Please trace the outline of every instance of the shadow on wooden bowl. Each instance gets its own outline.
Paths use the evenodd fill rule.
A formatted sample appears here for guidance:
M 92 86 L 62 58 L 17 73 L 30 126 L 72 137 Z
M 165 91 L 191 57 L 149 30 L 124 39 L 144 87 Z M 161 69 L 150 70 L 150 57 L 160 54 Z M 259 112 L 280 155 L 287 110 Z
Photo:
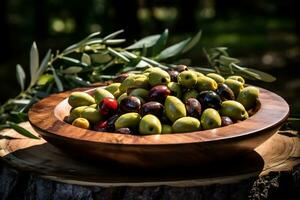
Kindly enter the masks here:
M 195 166 L 210 162 L 219 161 L 251 151 L 261 144 L 277 131 L 287 118 L 289 111 L 289 106 L 281 97 L 267 90 L 260 88 L 260 107 L 257 112 L 248 119 L 238 123 L 224 127 L 208 130 L 184 133 L 142 136 L 103 132 L 98 132 L 79 128 L 64 122 L 63 119 L 68 115 L 71 108 L 67 102 L 67 98 L 72 91 L 54 94 L 40 101 L 33 105 L 29 112 L 29 120 L 34 129 L 46 140 L 50 143 L 70 153 L 81 158 L 87 158 L 96 162 L 115 162 L 129 167 L 158 168 L 185 166 Z M 92 93 L 94 89 L 86 90 L 86 92 Z

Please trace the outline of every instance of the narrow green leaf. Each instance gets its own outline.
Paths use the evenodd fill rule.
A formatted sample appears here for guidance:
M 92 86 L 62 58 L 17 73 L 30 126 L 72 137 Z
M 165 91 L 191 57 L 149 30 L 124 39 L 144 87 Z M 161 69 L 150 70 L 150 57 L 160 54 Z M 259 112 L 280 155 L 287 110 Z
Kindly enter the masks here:
M 28 99 L 14 99 L 10 101 L 12 102 L 12 103 L 20 105 L 26 105 L 31 101 Z
M 168 70 L 168 67 L 163 65 L 160 63 L 154 60 L 150 59 L 146 57 L 141 57 L 142 60 L 146 62 L 152 66 L 160 67 L 161 68 L 166 70 L 167 68 Z
M 103 43 L 107 45 L 114 45 L 123 43 L 127 40 L 125 39 L 109 39 L 103 42 Z
M 200 40 L 202 35 L 202 30 L 200 30 L 189 42 L 186 46 L 182 51 L 182 53 L 184 53 L 188 51 L 194 47 Z
M 109 47 L 107 48 L 110 53 L 115 56 L 118 57 L 126 62 L 130 62 L 130 60 L 123 55 L 113 49 Z
M 90 64 L 91 66 L 91 59 L 89 55 L 85 53 L 83 53 L 81 59 L 81 63 L 84 63 L 89 66 Z
M 59 92 L 63 91 L 64 89 L 63 90 L 63 85 L 61 81 L 56 73 L 55 69 L 52 69 L 53 74 L 56 85 Z
M 126 49 L 136 49 L 143 48 L 145 46 L 147 48 L 152 47 L 157 41 L 160 37 L 160 35 L 153 35 L 143 38 L 142 39 L 127 47 Z
M 238 63 L 240 62 L 239 59 L 234 58 L 222 55 L 221 55 L 218 61 L 222 64 L 226 66 L 228 66 L 232 63 Z
M 142 69 L 150 66 L 149 63 L 146 62 L 142 60 L 141 59 L 135 67 L 136 68 Z
M 24 71 L 21 65 L 17 64 L 16 67 L 16 74 L 17 80 L 20 86 L 22 91 L 24 91 L 25 85 L 25 80 L 26 76 Z
M 30 85 L 34 85 L 34 84 L 38 78 L 38 74 L 37 74 L 39 66 L 39 55 L 37 47 L 35 42 L 33 42 L 30 52 L 30 72 L 31 80 Z
M 76 83 L 77 84 L 81 86 L 90 86 L 90 82 L 86 81 L 81 78 L 77 76 L 71 75 L 67 75 L 66 78 L 70 79 Z
M 99 38 L 94 38 L 89 40 L 84 44 L 87 45 L 92 45 L 100 43 L 104 42 L 103 41 L 103 39 Z
M 51 49 L 49 49 L 46 54 L 41 63 L 37 73 L 38 75 L 39 78 L 46 70 L 48 66 L 48 63 L 50 59 L 51 55 Z
M 209 68 L 197 67 L 193 67 L 193 69 L 196 69 L 194 70 L 207 74 L 205 73 L 217 72 L 213 69 Z
M 122 29 L 120 30 L 119 30 L 108 35 L 103 38 L 103 41 L 107 41 L 106 40 L 115 38 L 116 36 L 124 32 L 124 30 Z
M 69 57 L 64 56 L 62 57 L 61 58 L 61 59 L 71 62 L 75 64 L 82 65 L 83 66 L 87 66 L 85 67 L 89 66 L 85 63 L 82 63 L 82 62 L 76 59 Z
M 167 41 L 169 33 L 168 29 L 165 29 L 163 33 L 161 34 L 159 39 L 157 41 L 153 47 L 153 51 L 152 56 L 154 56 L 158 55 L 161 50 L 165 48 Z
M 62 73 L 67 74 L 73 74 L 78 73 L 82 71 L 82 67 L 74 66 L 70 66 L 72 67 L 69 67 L 63 70 Z
M 156 60 L 163 60 L 177 55 L 182 52 L 182 51 L 186 46 L 191 39 L 192 38 L 187 38 L 187 39 L 171 46 L 163 50 L 156 58 Z
M 10 126 L 9 127 L 13 129 L 22 135 L 29 138 L 36 139 L 40 139 L 40 138 L 36 136 L 24 128 L 13 122 L 8 122 L 6 123 Z
M 275 77 L 267 73 L 263 72 L 262 71 L 250 68 L 246 68 L 244 69 L 253 73 L 258 74 L 256 75 L 260 78 L 258 79 L 266 82 L 273 82 L 277 79 Z

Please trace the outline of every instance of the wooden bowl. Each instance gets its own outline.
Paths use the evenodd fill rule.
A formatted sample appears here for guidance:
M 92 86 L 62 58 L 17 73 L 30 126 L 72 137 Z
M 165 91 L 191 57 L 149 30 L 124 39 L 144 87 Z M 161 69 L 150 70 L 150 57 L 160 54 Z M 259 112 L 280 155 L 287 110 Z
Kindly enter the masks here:
M 90 130 L 81 129 L 64 122 L 64 117 L 69 115 L 70 107 L 66 99 L 72 91 L 54 94 L 40 101 L 33 105 L 29 112 L 29 120 L 34 129 L 46 140 L 50 143 L 76 156 L 83 158 L 88 158 L 94 161 L 111 161 L 123 164 L 123 165 L 147 168 L 159 168 L 177 166 L 195 166 L 209 162 L 218 161 L 253 150 L 261 144 L 277 131 L 287 118 L 289 113 L 289 106 L 281 97 L 267 90 L 260 88 L 260 107 L 258 111 L 248 119 L 238 123 L 224 127 L 208 130 L 193 132 L 176 134 L 154 135 L 142 136 L 103 132 L 97 132 Z M 90 94 L 94 89 L 86 90 Z

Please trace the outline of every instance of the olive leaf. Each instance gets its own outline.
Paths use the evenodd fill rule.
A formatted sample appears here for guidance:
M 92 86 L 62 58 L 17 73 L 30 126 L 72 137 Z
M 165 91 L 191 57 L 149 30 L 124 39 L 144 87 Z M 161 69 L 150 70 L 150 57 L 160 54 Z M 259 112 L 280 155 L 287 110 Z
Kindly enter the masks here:
M 41 63 L 39 68 L 37 72 L 37 76 L 40 77 L 46 70 L 48 66 L 48 63 L 50 59 L 51 55 L 51 49 L 49 49 L 46 54 Z
M 75 64 L 81 65 L 86 67 L 89 66 L 85 63 L 82 63 L 82 62 L 76 59 L 70 57 L 64 56 L 62 57 L 61 58 L 61 59 L 71 62 Z
M 152 54 L 152 56 L 155 56 L 166 46 L 169 33 L 168 29 L 165 29 L 163 33 L 161 34 L 159 39 L 157 41 L 153 47 Z
M 107 40 L 115 38 L 116 36 L 124 32 L 124 30 L 122 29 L 120 30 L 119 30 L 110 34 L 103 38 L 103 41 L 107 41 Z
M 24 71 L 21 65 L 19 64 L 17 64 L 16 67 L 16 74 L 17 80 L 20 86 L 22 91 L 24 91 L 25 85 L 25 80 L 26 76 Z
M 39 66 L 39 55 L 36 43 L 34 42 L 33 42 L 30 52 L 30 74 L 31 80 L 30 85 L 32 86 L 37 81 L 38 77 L 38 73 L 37 73 Z
M 127 62 L 131 61 L 123 55 L 112 49 L 112 48 L 109 47 L 107 48 L 109 52 L 113 55 L 118 57 L 126 62 Z
M 192 38 L 187 38 L 187 39 L 171 46 L 170 46 L 162 51 L 159 55 L 155 57 L 155 60 L 159 61 L 162 60 L 175 56 L 181 52 L 182 52 L 182 51 L 186 46 L 191 39 Z
M 160 37 L 160 35 L 152 35 L 147 37 L 146 37 L 127 47 L 126 48 L 127 50 L 134 49 L 140 49 L 144 47 L 148 48 L 154 46 L 157 41 Z
M 259 78 L 257 79 L 267 82 L 273 82 L 277 79 L 275 77 L 269 74 L 256 69 L 248 68 L 245 67 L 244 69 L 248 71 L 256 74 L 258 76 L 255 76 Z
M 24 128 L 13 122 L 8 121 L 7 124 L 8 126 L 24 136 L 29 138 L 36 139 L 40 139 L 40 138 L 36 136 Z
M 52 68 L 52 71 L 56 85 L 59 92 L 63 91 L 64 89 L 63 90 L 63 85 L 61 81 L 56 73 L 55 69 Z
M 194 47 L 200 40 L 202 35 L 202 30 L 200 30 L 189 42 L 182 51 L 182 53 L 184 53 L 188 51 Z

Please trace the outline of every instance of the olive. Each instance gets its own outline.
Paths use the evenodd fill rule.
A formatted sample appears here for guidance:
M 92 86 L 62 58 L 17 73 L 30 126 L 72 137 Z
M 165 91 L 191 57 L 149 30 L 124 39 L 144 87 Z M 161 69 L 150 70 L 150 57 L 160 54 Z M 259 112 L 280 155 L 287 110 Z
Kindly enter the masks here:
M 203 73 L 195 71 L 191 71 L 195 74 L 196 74 L 198 80 L 198 77 L 202 77 L 205 76 Z
M 226 80 L 220 75 L 215 73 L 209 73 L 205 76 L 212 78 L 213 79 L 218 83 L 222 83 Z
M 132 113 L 127 113 L 120 116 L 118 118 L 115 122 L 115 129 L 126 128 L 133 128 L 138 127 L 139 123 L 141 119 L 141 117 L 138 113 L 130 112 Z
M 94 94 L 96 102 L 98 105 L 102 100 L 103 98 L 108 97 L 114 99 L 113 93 L 112 95 L 109 91 L 108 91 L 102 88 L 97 88 L 96 90 L 95 88 Z
M 249 116 L 247 112 L 242 104 L 236 101 L 230 100 L 226 100 L 228 101 L 223 101 L 221 105 L 220 114 L 223 116 L 227 116 L 234 120 L 243 120 L 248 118 Z
M 88 107 L 81 112 L 81 117 L 87 119 L 89 122 L 94 123 L 98 122 L 98 121 L 102 120 L 103 116 L 99 113 L 98 109 L 93 108 L 89 107 Z
M 149 95 L 149 91 L 143 88 L 136 88 L 134 89 L 128 93 L 130 97 L 131 96 L 135 96 L 140 97 L 144 99 L 147 99 Z
M 143 71 L 143 74 L 147 74 L 148 73 L 149 74 L 154 71 L 165 71 L 158 67 L 150 67 L 146 69 Z
M 153 101 L 149 101 L 151 102 L 148 102 L 142 105 L 141 112 L 141 113 L 143 116 L 148 114 L 152 114 L 158 117 L 159 118 L 161 118 L 163 114 L 164 107 L 161 103 Z
M 170 96 L 171 91 L 169 90 L 167 86 L 163 85 L 158 85 L 150 89 L 149 93 L 149 97 L 148 97 L 150 101 L 157 101 L 162 103 L 166 100 L 165 99 L 169 94 Z
M 139 113 L 139 112 L 141 108 L 141 100 L 138 98 L 134 96 L 128 96 L 124 98 L 123 98 L 120 103 L 120 110 L 122 113 L 135 112 Z
M 120 103 L 122 100 L 123 99 L 127 97 L 128 97 L 127 93 L 124 93 L 120 95 L 117 100 L 119 104 L 120 104 Z
M 79 118 L 75 119 L 72 123 L 72 125 L 77 127 L 85 129 L 89 129 L 90 125 L 88 120 L 84 118 Z
M 213 79 L 209 77 L 205 76 L 202 76 L 197 78 L 197 82 L 195 88 L 200 91 L 205 91 L 210 90 L 214 91 L 216 90 L 218 86 L 216 81 Z
M 200 93 L 197 98 L 200 102 L 202 106 L 204 109 L 209 108 L 213 108 L 218 110 L 221 106 L 221 99 L 217 93 L 213 91 L 204 91 Z
M 233 91 L 225 84 L 223 83 L 219 83 L 216 92 L 220 97 L 223 100 L 221 101 L 230 100 L 234 100 L 235 98 Z
M 216 128 L 221 127 L 221 118 L 219 114 L 215 109 L 211 108 L 208 108 L 204 110 L 201 117 L 201 125 L 204 130 Z
M 109 97 L 104 97 L 106 98 L 103 98 L 99 104 L 99 111 L 102 116 L 110 116 L 116 113 L 118 109 L 118 104 L 117 100 L 114 99 Z
M 168 134 L 172 133 L 172 126 L 171 126 L 167 124 L 162 124 L 162 130 L 161 134 Z
M 102 121 L 100 121 L 93 126 L 93 130 L 97 131 L 102 132 L 108 131 L 107 127 L 108 129 L 108 122 L 104 120 Z
M 164 108 L 165 106 L 165 113 L 169 120 L 172 122 L 176 121 L 178 118 L 185 117 L 186 115 L 186 111 L 185 106 L 182 102 L 181 100 L 176 97 L 172 96 L 168 96 L 165 101 Z
M 180 72 L 184 71 L 188 71 L 189 70 L 187 66 L 185 65 L 177 65 L 175 68 L 176 71 Z
M 122 83 L 113 83 L 105 87 L 105 90 L 109 91 L 112 95 L 113 94 L 117 92 L 118 91 L 121 84 Z
M 71 107 L 88 106 L 94 104 L 95 104 L 95 100 L 92 96 L 87 93 L 83 92 L 72 92 L 69 97 L 68 100 L 69 105 L 73 106 Z
M 226 78 L 229 79 L 236 80 L 242 83 L 243 85 L 245 82 L 244 78 L 240 76 L 234 75 L 235 76 L 230 76 Z
M 251 86 L 245 87 L 247 88 L 242 89 L 237 98 L 237 101 L 241 103 L 245 108 L 247 110 L 248 110 L 255 107 L 257 103 L 259 94 L 259 89 L 255 87 Z
M 149 87 L 148 78 L 147 76 L 140 74 L 130 74 L 121 84 L 119 88 L 120 92 L 122 93 L 127 92 L 128 89 L 133 88 L 147 88 Z
M 97 104 L 93 104 L 89 106 L 88 107 L 97 109 L 98 107 L 98 105 Z
M 190 98 L 198 98 L 196 97 L 200 94 L 199 93 L 197 90 L 193 89 L 189 90 L 188 91 L 184 93 L 182 100 L 184 102 L 185 102 Z
M 162 130 L 162 126 L 160 120 L 155 116 L 151 114 L 147 114 L 149 115 L 145 115 L 140 121 L 139 126 L 139 133 L 142 134 L 160 134 Z
M 129 75 L 128 73 L 123 73 L 121 74 L 120 74 L 113 79 L 113 82 L 116 83 L 120 83 L 124 81 Z
M 180 85 L 178 83 L 174 82 L 169 82 L 167 86 L 171 93 L 170 94 L 170 95 L 175 96 L 178 98 L 181 98 L 182 94 Z
M 172 82 L 177 82 L 177 79 L 179 72 L 175 70 L 169 70 L 167 71 L 169 74 Z
M 197 131 L 201 129 L 200 122 L 197 118 L 191 117 L 183 117 L 178 119 L 173 123 L 172 128 L 172 132 L 176 133 L 187 132 Z
M 236 97 L 237 97 L 241 90 L 244 88 L 242 83 L 236 80 L 230 79 L 226 79 L 224 83 L 232 90 L 235 96 Z
M 155 70 L 151 72 L 150 71 L 148 78 L 149 78 L 149 82 L 151 86 L 162 85 L 167 85 L 171 80 L 170 76 L 166 71 L 162 70 Z
M 231 118 L 227 116 L 221 116 L 221 126 L 227 126 L 233 124 L 233 122 Z
M 69 117 L 67 118 L 67 122 L 70 123 L 72 123 L 75 119 L 80 117 L 82 112 L 87 108 L 89 107 L 87 106 L 80 106 L 78 107 L 77 107 L 71 110 L 70 113 Z
M 193 88 L 197 82 L 197 76 L 194 72 L 190 71 L 184 71 L 180 73 L 178 77 L 178 83 L 182 86 L 186 87 L 187 88 Z
M 127 134 L 133 134 L 133 131 L 129 128 L 123 127 L 125 128 L 120 128 L 115 131 L 116 133 Z
M 107 119 L 107 129 L 110 131 L 114 131 L 115 129 L 115 125 L 114 125 L 116 120 L 117 120 L 119 116 L 116 114 L 114 115 L 113 115 Z
M 197 118 L 200 118 L 201 114 L 201 105 L 199 101 L 197 99 L 193 98 L 189 98 L 185 103 L 187 114 L 189 116 Z

